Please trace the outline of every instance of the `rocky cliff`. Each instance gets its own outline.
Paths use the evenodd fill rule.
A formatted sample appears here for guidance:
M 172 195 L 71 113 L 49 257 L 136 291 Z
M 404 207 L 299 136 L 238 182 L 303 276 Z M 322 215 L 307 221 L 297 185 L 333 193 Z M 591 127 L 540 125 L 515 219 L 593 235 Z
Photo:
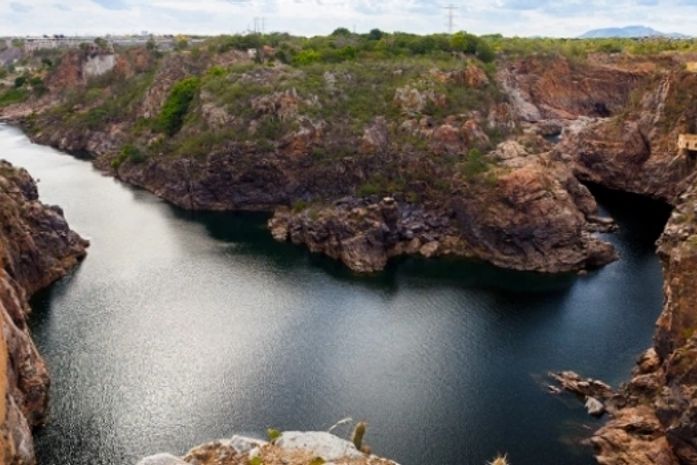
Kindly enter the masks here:
M 33 139 L 94 160 L 95 165 L 124 181 L 146 189 L 183 208 L 206 210 L 256 210 L 276 213 L 270 225 L 277 240 L 288 240 L 333 257 L 359 272 L 382 270 L 391 256 L 416 253 L 428 257 L 447 255 L 485 260 L 503 267 L 544 272 L 569 272 L 599 267 L 617 258 L 613 248 L 593 235 L 608 225 L 597 219 L 595 200 L 576 179 L 568 165 L 550 156 L 551 147 L 539 134 L 522 132 L 528 122 L 520 115 L 519 100 L 527 98 L 540 116 L 566 118 L 615 112 L 626 102 L 631 85 L 643 78 L 641 73 L 608 67 L 581 67 L 562 60 L 503 62 L 499 73 L 488 72 L 478 60 L 457 56 L 443 62 L 395 61 L 305 68 L 285 65 L 254 66 L 246 55 L 235 51 L 219 53 L 173 53 L 157 60 L 145 51 L 130 50 L 117 57 L 114 69 L 98 79 L 88 79 L 82 71 L 89 56 L 74 54 L 50 75 L 52 105 L 38 107 L 39 111 L 21 113 L 27 106 L 5 109 L 5 116 L 22 123 Z M 583 96 L 556 74 L 571 75 L 583 72 Z M 539 84 L 532 84 L 531 74 L 553 68 Z M 388 213 L 383 198 L 394 202 Z M 179 119 L 169 117 L 178 106 Z M 59 85 L 69 81 L 71 91 Z
M 588 392 L 589 383 L 562 383 L 588 400 L 590 409 L 600 397 L 610 416 L 609 422 L 590 439 L 596 449 L 599 463 L 606 465 L 692 465 L 697 463 L 697 289 L 694 284 L 697 277 L 697 168 L 693 154 L 677 149 L 678 134 L 695 132 L 697 121 L 694 98 L 697 94 L 697 81 L 694 75 L 683 70 L 679 62 L 666 67 L 634 90 L 634 100 L 625 110 L 610 118 L 577 120 L 567 126 L 553 157 L 566 162 L 580 178 L 610 187 L 662 199 L 674 206 L 673 213 L 658 243 L 658 253 L 663 264 L 665 304 L 658 322 L 653 346 L 639 359 L 631 381 L 616 391 Z
M 39 202 L 36 185 L 26 171 L 14 168 L 6 162 L 0 160 L 0 322 L 2 330 L 0 334 L 0 464 L 15 465 L 35 463 L 31 428 L 41 425 L 45 418 L 48 398 L 49 377 L 45 365 L 32 340 L 27 323 L 27 318 L 30 311 L 27 300 L 33 293 L 60 278 L 73 269 L 85 254 L 86 242 L 70 230 L 59 207 L 45 205 Z

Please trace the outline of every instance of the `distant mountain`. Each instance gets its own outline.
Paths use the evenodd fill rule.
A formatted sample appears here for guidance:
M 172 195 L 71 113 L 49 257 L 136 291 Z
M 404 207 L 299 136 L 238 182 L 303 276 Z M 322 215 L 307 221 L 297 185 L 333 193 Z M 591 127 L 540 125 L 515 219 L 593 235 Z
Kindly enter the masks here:
M 677 33 L 664 33 L 649 27 L 638 25 L 636 25 L 618 28 L 605 28 L 592 30 L 587 32 L 579 37 L 585 39 L 606 38 L 633 38 L 656 37 L 685 38 L 689 36 Z

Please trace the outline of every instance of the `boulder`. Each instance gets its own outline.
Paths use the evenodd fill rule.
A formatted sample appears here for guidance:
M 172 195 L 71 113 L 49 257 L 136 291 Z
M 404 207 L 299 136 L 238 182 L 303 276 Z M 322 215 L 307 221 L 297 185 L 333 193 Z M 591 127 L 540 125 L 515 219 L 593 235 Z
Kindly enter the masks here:
M 597 399 L 589 396 L 586 400 L 585 405 L 586 410 L 588 411 L 589 415 L 599 417 L 603 415 L 606 410 L 604 404 Z
M 336 461 L 344 459 L 361 458 L 365 456 L 362 452 L 358 451 L 352 443 L 326 432 L 284 432 L 275 442 L 276 446 L 282 449 L 289 450 L 298 449 L 310 452 L 313 455 L 320 457 L 326 461 Z
M 147 457 L 140 460 L 136 465 L 190 465 L 190 464 L 177 457 L 170 454 L 162 453 L 164 454 L 158 454 Z

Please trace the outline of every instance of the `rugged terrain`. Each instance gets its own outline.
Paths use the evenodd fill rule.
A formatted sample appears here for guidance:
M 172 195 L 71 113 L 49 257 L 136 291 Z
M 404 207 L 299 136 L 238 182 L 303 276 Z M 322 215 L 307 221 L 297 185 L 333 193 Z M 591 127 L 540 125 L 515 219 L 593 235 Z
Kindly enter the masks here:
M 658 247 L 664 265 L 666 304 L 658 324 L 654 347 L 643 356 L 630 383 L 618 391 L 602 390 L 601 402 L 612 418 L 592 439 L 600 463 L 610 465 L 697 464 L 697 316 L 694 280 L 697 269 L 697 185 L 695 179 L 695 154 L 677 150 L 677 135 L 697 132 L 697 75 L 686 71 L 685 62 L 696 60 L 690 54 L 674 52 L 646 55 L 603 53 L 569 57 L 556 54 L 500 55 L 493 64 L 475 46 L 462 48 L 453 39 L 437 58 L 378 54 L 383 38 L 360 60 L 319 61 L 319 50 L 266 45 L 252 50 L 219 44 L 163 55 L 144 49 L 116 50 L 95 48 L 72 51 L 42 74 L 46 91 L 1 109 L 3 117 L 21 125 L 33 139 L 90 159 L 102 170 L 188 209 L 270 211 L 269 229 L 276 239 L 293 242 L 340 260 L 359 273 L 384 269 L 390 257 L 405 254 L 478 258 L 507 268 L 548 272 L 578 271 L 601 266 L 617 258 L 613 248 L 593 235 L 612 228 L 612 222 L 596 216 L 596 202 L 582 181 L 662 199 L 675 208 Z M 356 52 L 350 34 L 327 39 L 333 54 Z M 384 47 L 391 47 L 399 38 L 389 38 Z M 561 135 L 559 145 L 548 140 Z
M 69 52 L 45 77 L 48 92 L 38 99 L 4 108 L 5 118 L 20 123 L 34 140 L 92 159 L 99 168 L 185 208 L 207 210 L 252 210 L 274 212 L 269 226 L 277 240 L 288 240 L 338 259 L 357 272 L 381 271 L 393 255 L 418 254 L 428 257 L 450 255 L 484 260 L 507 268 L 548 272 L 566 272 L 597 268 L 617 258 L 612 246 L 594 236 L 611 225 L 596 216 L 596 201 L 574 175 L 568 163 L 552 155 L 553 146 L 542 137 L 560 131 L 572 117 L 604 117 L 626 106 L 632 86 L 647 79 L 646 71 L 594 63 L 577 63 L 561 58 L 510 59 L 493 67 L 463 53 L 437 59 L 409 58 L 300 66 L 278 63 L 255 64 L 245 52 L 213 49 L 174 53 L 159 58 L 143 48 L 123 51 L 86 50 Z M 98 68 L 94 63 L 112 63 L 110 68 Z
M 0 340 L 0 464 L 35 464 L 31 429 L 43 423 L 47 410 L 49 379 L 46 367 L 31 338 L 27 324 L 27 318 L 30 311 L 27 300 L 33 293 L 60 278 L 73 269 L 84 255 L 87 243 L 69 228 L 59 208 L 39 203 L 36 185 L 26 171 L 15 168 L 6 162 L 0 160 L 0 320 L 2 327 Z

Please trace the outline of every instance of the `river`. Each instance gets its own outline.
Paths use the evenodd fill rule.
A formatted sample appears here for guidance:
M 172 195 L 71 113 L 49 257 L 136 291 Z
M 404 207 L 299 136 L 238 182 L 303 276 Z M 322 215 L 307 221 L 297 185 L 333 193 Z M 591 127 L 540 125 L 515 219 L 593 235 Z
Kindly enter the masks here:
M 666 208 L 633 196 L 603 193 L 600 200 L 623 228 L 607 238 L 617 246 L 623 259 L 587 276 L 547 276 L 499 270 L 483 264 L 449 260 L 402 259 L 377 276 L 357 277 L 335 262 L 290 245 L 274 242 L 265 228 L 263 215 L 184 212 L 141 190 L 134 189 L 100 174 L 87 162 L 32 143 L 16 129 L 0 125 L 0 157 L 25 168 L 38 180 L 42 201 L 62 206 L 72 227 L 92 242 L 87 259 L 73 274 L 33 298 L 32 332 L 52 375 L 50 423 L 36 434 L 40 465 L 99 465 L 132 464 L 140 457 L 162 451 L 181 453 L 202 442 L 239 433 L 263 436 L 267 427 L 298 430 L 325 429 L 346 416 L 369 421 L 367 440 L 375 452 L 408 465 L 482 465 L 498 452 L 507 452 L 513 465 L 583 465 L 593 463 L 591 451 L 576 444 L 602 423 L 587 416 L 579 402 L 549 395 L 543 387 L 547 370 L 572 369 L 616 384 L 628 378 L 635 358 L 649 345 L 662 302 L 661 271 L 653 246 L 666 216 Z

